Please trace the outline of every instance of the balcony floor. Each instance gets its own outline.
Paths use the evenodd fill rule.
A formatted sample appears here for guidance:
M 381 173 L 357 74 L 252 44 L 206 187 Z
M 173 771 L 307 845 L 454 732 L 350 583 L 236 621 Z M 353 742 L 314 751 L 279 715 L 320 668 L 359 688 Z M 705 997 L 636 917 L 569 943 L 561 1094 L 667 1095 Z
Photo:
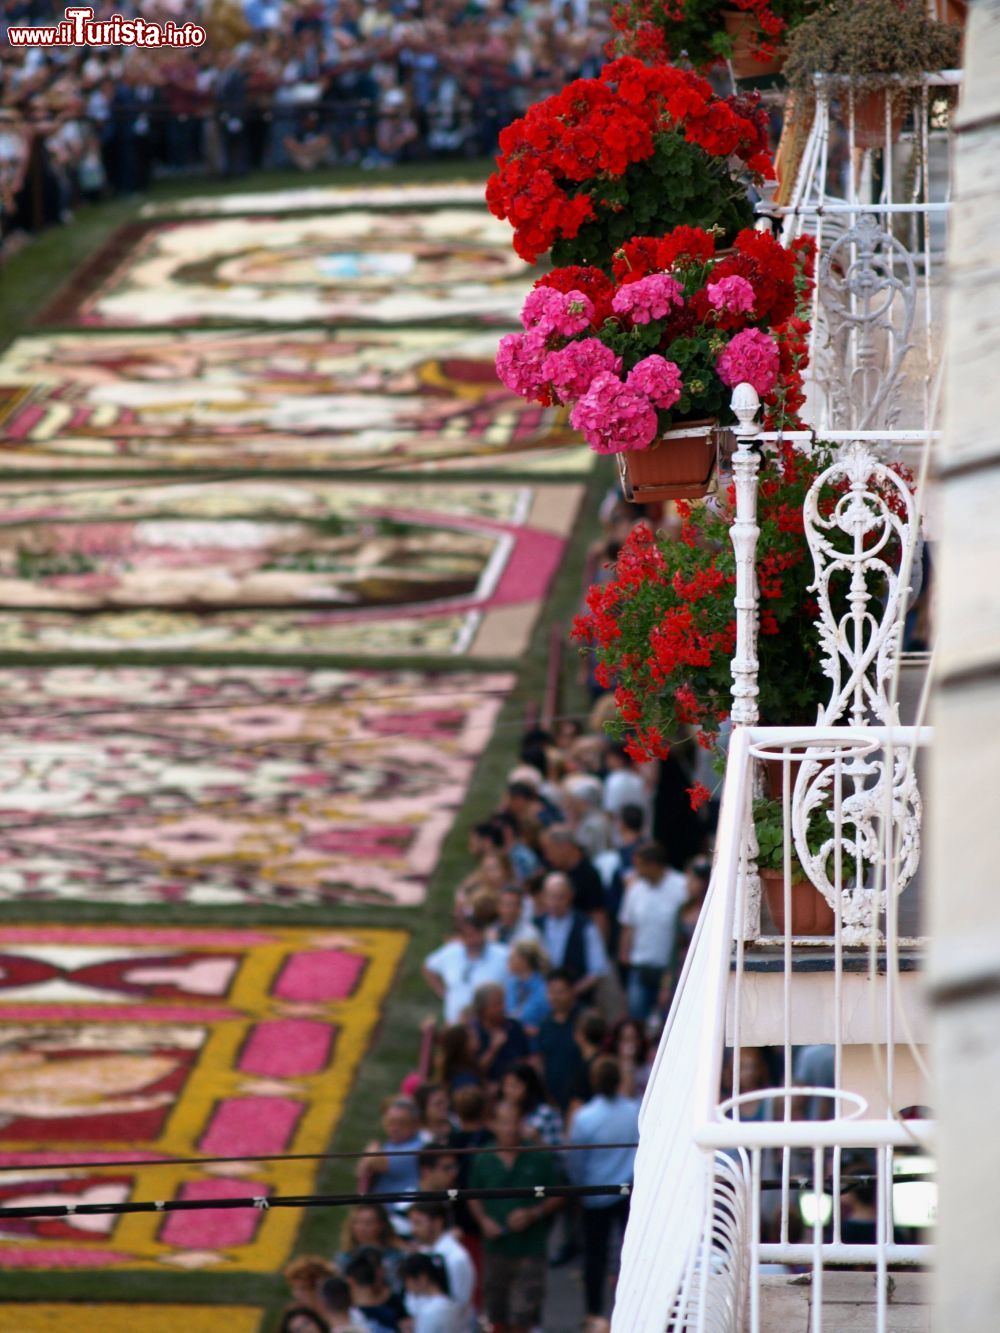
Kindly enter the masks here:
M 822 1305 L 822 1333 L 877 1333 L 876 1277 L 870 1272 L 826 1272 L 823 1278 Z M 809 1333 L 812 1307 L 812 1282 L 810 1274 L 791 1277 L 762 1277 L 760 1284 L 760 1333 Z M 923 1273 L 896 1273 L 890 1275 L 890 1291 L 886 1325 L 887 1333 L 931 1333 L 930 1277 Z

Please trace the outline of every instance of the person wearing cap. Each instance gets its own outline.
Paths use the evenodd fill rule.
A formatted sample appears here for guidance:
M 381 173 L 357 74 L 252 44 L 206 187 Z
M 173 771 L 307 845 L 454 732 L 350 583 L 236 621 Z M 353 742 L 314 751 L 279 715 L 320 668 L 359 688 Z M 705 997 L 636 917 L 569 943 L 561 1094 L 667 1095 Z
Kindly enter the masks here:
M 477 988 L 489 983 L 504 984 L 506 978 L 508 950 L 505 945 L 487 940 L 486 929 L 490 923 L 474 910 L 466 910 L 459 919 L 458 938 L 451 939 L 427 956 L 422 967 L 422 974 L 429 987 L 443 1001 L 443 1016 L 445 1023 L 452 1024 L 462 1020 L 470 1013 Z

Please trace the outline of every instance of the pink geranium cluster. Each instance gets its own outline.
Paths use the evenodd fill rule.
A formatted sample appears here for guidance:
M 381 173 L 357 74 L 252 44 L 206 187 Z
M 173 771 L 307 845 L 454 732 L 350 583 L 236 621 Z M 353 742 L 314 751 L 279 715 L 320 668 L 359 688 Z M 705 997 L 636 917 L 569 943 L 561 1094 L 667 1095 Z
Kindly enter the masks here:
M 548 354 L 547 335 L 540 329 L 534 328 L 523 334 L 505 334 L 499 341 L 495 364 L 498 377 L 507 388 L 525 398 L 535 400 L 544 396 L 546 383 L 542 365 Z
M 611 453 L 648 448 L 656 438 L 658 430 L 657 414 L 648 396 L 624 384 L 616 374 L 602 372 L 595 377 L 586 393 L 574 406 L 571 416 L 572 427 L 581 431 L 591 448 L 600 453 Z
M 615 293 L 612 302 L 612 308 L 616 314 L 629 316 L 634 324 L 641 325 L 666 318 L 674 306 L 684 306 L 683 285 L 667 273 L 653 273 L 620 287 Z
M 553 388 L 560 402 L 569 403 L 582 397 L 598 374 L 606 372 L 618 376 L 622 368 L 622 359 L 596 337 L 589 337 L 578 341 L 571 341 L 564 347 L 549 353 L 541 367 L 544 378 Z
M 710 282 L 706 288 L 707 300 L 715 310 L 735 314 L 752 313 L 754 302 L 754 292 L 751 283 L 745 278 L 736 274 L 724 277 L 716 282 Z
M 749 383 L 762 397 L 770 394 L 777 384 L 780 368 L 780 354 L 778 346 L 774 339 L 760 329 L 751 327 L 736 334 L 721 354 L 717 362 L 717 372 L 721 380 L 730 388 L 744 382 Z
M 588 328 L 594 315 L 593 302 L 582 292 L 575 290 L 565 293 L 549 287 L 536 287 L 528 295 L 522 307 L 521 318 L 523 327 L 527 330 L 537 329 L 546 335 L 555 333 L 562 337 L 568 338 Z
M 680 399 L 683 388 L 681 373 L 678 366 L 674 363 L 657 354 L 652 354 L 639 361 L 628 374 L 626 382 L 629 388 L 646 395 L 656 408 L 664 410 L 671 408 Z

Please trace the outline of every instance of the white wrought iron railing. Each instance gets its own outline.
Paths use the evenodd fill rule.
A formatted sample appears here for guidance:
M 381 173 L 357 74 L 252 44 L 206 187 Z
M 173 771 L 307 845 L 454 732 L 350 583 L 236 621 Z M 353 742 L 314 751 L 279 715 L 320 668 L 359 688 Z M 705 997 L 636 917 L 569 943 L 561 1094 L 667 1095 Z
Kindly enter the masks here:
M 908 1154 L 926 1155 L 932 1127 L 925 1119 L 901 1120 L 894 1059 L 896 1044 L 918 1038 L 898 984 L 901 940 L 894 891 L 878 899 L 878 881 L 897 887 L 891 835 L 879 849 L 849 845 L 850 763 L 859 756 L 913 754 L 930 740 L 928 729 L 908 727 L 747 728 L 734 731 L 728 757 L 713 877 L 643 1103 L 635 1185 L 612 1326 L 616 1333 L 733 1333 L 768 1329 L 766 1299 L 770 1265 L 808 1274 L 811 1331 L 824 1328 L 823 1285 L 831 1266 L 864 1267 L 875 1275 L 874 1329 L 889 1330 L 890 1268 L 925 1265 L 929 1246 L 901 1233 L 892 1216 Z M 835 838 L 829 900 L 834 916 L 832 936 L 798 939 L 793 932 L 791 895 L 796 852 L 794 832 L 792 766 L 804 758 L 831 771 L 827 817 Z M 760 765 L 769 755 L 784 767 L 784 931 L 767 926 L 749 941 L 744 923 L 761 907 L 753 899 L 752 801 Z M 763 1044 L 750 986 L 752 959 L 772 954 L 783 964 L 773 976 L 778 994 L 768 1044 L 780 1050 L 782 1074 L 774 1086 L 742 1087 L 743 1056 Z M 795 1047 L 816 1042 L 816 1008 L 804 1004 L 796 983 L 795 962 L 802 960 L 820 979 L 833 1074 L 828 1086 L 796 1086 L 793 1075 Z M 859 1239 L 842 1203 L 842 1190 L 861 1183 L 875 1199 L 869 1237 Z M 872 1053 L 880 1087 L 877 1102 L 851 1087 L 855 1053 Z M 866 893 L 873 915 L 867 943 L 849 943 L 853 894 Z M 798 1118 L 810 1099 L 825 1113 L 822 1119 Z M 850 1154 L 868 1159 L 861 1180 Z M 802 1223 L 802 1195 L 812 1209 L 809 1225 Z M 872 1012 L 858 1014 L 860 993 Z
M 949 103 L 962 81 L 961 70 L 931 72 L 895 88 L 911 102 L 905 130 L 889 98 L 884 101 L 879 145 L 860 127 L 860 93 L 847 79 L 817 75 L 815 106 L 791 189 L 780 203 L 769 197 L 757 209 L 779 227 L 785 242 L 804 233 L 815 237 L 819 251 L 807 380 L 810 421 L 819 429 L 892 430 L 930 426 L 940 365 L 944 259 L 953 185 Z

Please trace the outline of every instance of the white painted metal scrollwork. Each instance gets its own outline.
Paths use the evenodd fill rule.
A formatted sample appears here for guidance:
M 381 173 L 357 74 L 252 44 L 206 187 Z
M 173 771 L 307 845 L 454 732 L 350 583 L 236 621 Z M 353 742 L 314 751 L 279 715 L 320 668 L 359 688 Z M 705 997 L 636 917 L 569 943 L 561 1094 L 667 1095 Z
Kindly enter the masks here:
M 917 541 L 918 519 L 912 494 L 903 480 L 859 441 L 847 445 L 833 464 L 812 484 L 804 505 L 805 534 L 813 557 L 820 643 L 824 653 L 823 668 L 832 683 L 830 701 L 818 711 L 817 725 L 898 725 L 897 707 L 888 698 L 897 661 L 899 621 L 905 614 L 910 586 L 901 584 L 900 569 L 908 566 Z M 887 888 L 897 895 L 911 879 L 919 863 L 921 800 L 905 748 L 870 755 L 853 754 L 835 764 L 806 757 L 796 778 L 792 812 L 792 831 L 797 855 L 810 879 L 832 905 L 840 897 L 845 942 L 863 942 L 886 905 Z M 817 811 L 819 826 L 829 823 L 829 835 L 816 847 Z
M 819 289 L 836 373 L 825 386 L 832 411 L 832 424 L 849 430 L 890 429 L 898 422 L 901 406 L 901 392 L 905 378 L 903 363 L 910 348 L 918 290 L 916 267 L 908 250 L 871 214 L 864 214 L 834 241 L 819 263 Z

